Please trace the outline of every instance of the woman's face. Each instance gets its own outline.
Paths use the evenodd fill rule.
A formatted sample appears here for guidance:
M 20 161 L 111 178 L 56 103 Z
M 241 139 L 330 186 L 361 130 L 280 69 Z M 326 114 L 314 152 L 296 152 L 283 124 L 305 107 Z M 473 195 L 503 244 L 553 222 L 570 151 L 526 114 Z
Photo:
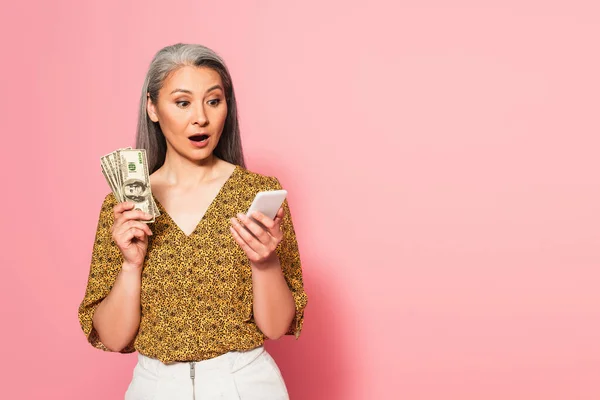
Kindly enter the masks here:
M 159 92 L 157 102 L 153 103 L 148 99 L 148 115 L 152 121 L 158 122 L 169 146 L 178 154 L 193 161 L 203 160 L 212 154 L 219 141 L 227 116 L 227 106 L 224 89 L 220 75 L 212 69 L 206 67 L 184 66 L 173 73 L 167 78 Z

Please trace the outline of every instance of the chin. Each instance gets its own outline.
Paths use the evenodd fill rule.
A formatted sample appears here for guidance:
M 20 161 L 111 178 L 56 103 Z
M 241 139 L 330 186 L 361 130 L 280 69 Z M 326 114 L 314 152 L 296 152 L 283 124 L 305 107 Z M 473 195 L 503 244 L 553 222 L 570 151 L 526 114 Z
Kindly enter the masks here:
M 198 149 L 194 150 L 190 155 L 189 153 L 189 158 L 195 161 L 202 161 L 207 159 L 214 155 L 214 149 L 212 148 L 208 148 L 206 149 Z

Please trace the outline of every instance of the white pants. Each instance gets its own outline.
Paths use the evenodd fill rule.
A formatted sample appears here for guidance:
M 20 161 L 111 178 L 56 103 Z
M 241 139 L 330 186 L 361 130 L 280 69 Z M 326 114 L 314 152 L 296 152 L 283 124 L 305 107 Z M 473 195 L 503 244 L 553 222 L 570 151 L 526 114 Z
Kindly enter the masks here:
M 166 365 L 155 359 L 138 354 L 138 362 L 133 371 L 133 378 L 125 395 L 125 400 L 203 400 L 213 399 L 236 400 L 289 400 L 286 387 L 279 369 L 274 360 L 262 346 L 246 352 L 231 352 L 212 359 L 191 363 L 178 363 Z

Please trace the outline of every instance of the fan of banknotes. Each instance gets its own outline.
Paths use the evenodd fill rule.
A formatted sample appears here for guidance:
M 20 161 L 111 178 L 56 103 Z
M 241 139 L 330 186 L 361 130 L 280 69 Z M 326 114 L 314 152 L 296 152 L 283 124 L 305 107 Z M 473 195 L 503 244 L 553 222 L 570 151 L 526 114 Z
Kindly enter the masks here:
M 148 164 L 145 149 L 122 148 L 100 158 L 101 162 L 102 172 L 118 202 L 131 202 L 135 203 L 135 208 L 154 216 L 151 220 L 143 222 L 154 222 L 160 213 L 152 195 L 148 169 Z

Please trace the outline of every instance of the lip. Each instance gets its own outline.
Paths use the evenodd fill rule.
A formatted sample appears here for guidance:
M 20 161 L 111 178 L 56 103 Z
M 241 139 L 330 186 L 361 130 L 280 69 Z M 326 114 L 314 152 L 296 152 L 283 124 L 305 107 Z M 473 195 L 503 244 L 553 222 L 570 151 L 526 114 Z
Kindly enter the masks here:
M 197 134 L 190 135 L 188 138 L 192 146 L 196 147 L 197 148 L 202 148 L 206 147 L 209 143 L 211 139 L 210 135 L 206 133 L 195 133 Z M 207 139 L 201 142 L 192 140 L 191 138 L 200 135 L 206 135 Z
M 198 132 L 194 133 L 187 137 L 190 138 L 196 136 L 198 136 L 205 135 L 210 137 L 211 135 L 207 132 Z

